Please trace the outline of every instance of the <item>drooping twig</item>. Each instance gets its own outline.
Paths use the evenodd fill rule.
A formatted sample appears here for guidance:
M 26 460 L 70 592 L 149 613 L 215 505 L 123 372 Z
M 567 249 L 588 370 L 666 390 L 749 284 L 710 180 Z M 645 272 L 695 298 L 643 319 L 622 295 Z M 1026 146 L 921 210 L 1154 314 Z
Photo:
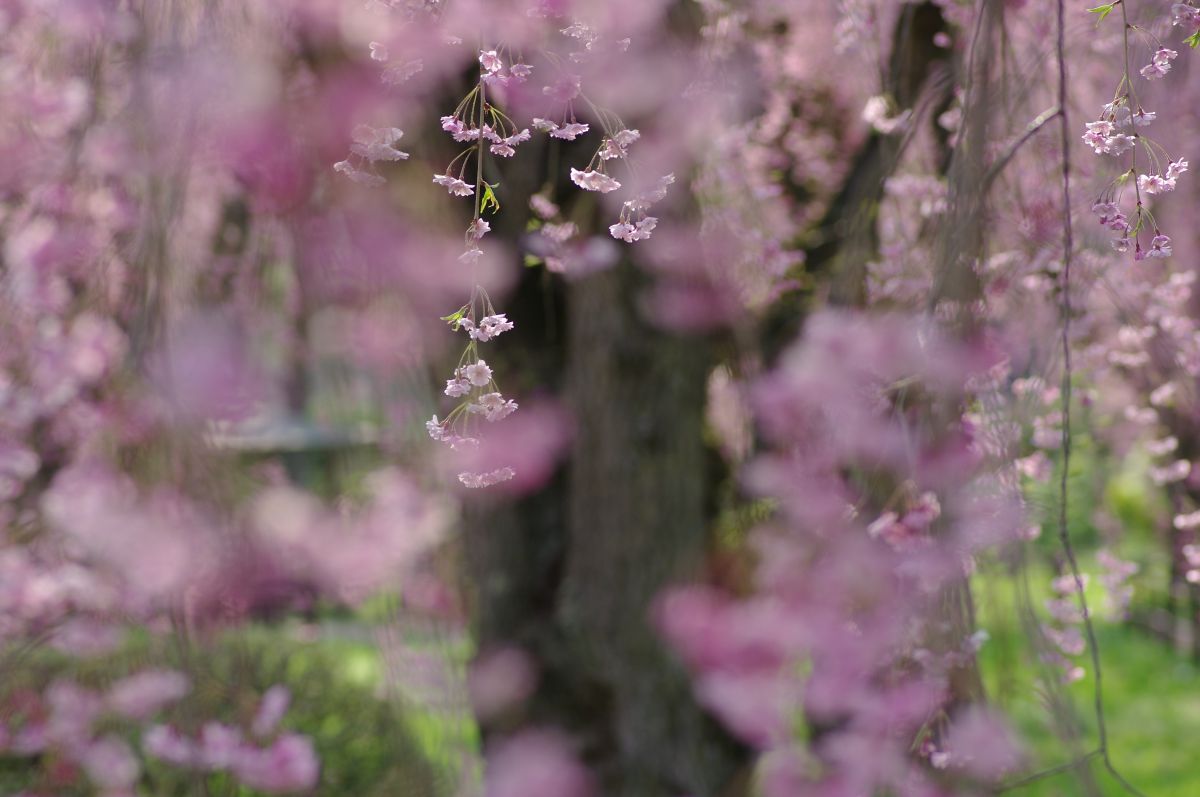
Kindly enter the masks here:
M 1100 755 L 1102 751 L 1097 748 L 1081 755 L 1065 763 L 1044 769 L 1026 776 L 1020 779 L 1001 786 L 997 789 L 997 793 L 1003 793 L 1025 787 L 1042 780 L 1076 768 L 1087 762 L 1091 759 Z
M 1058 66 L 1058 116 L 1060 131 L 1063 220 L 1063 260 L 1061 287 L 1061 307 L 1062 317 L 1061 338 L 1063 369 L 1061 393 L 1062 407 L 1062 457 L 1059 496 L 1058 531 L 1061 545 L 1075 584 L 1090 653 L 1094 683 L 1093 701 L 1098 733 L 1098 752 L 1108 772 L 1130 793 L 1139 797 L 1145 796 L 1124 778 L 1113 765 L 1109 755 L 1103 696 L 1102 671 L 1098 644 L 1084 589 L 1083 579 L 1069 534 L 1067 508 L 1069 492 L 1069 473 L 1071 450 L 1071 390 L 1072 384 L 1070 279 L 1073 249 L 1072 207 L 1070 181 L 1071 173 L 1069 116 L 1067 108 L 1067 70 L 1065 54 L 1065 1 L 1057 0 L 1057 22 L 1056 51 Z
M 983 181 L 983 193 L 987 193 L 991 185 L 999 176 L 1023 146 L 1044 127 L 1062 114 L 1061 108 L 1056 107 L 1044 111 L 1028 124 L 1023 134 L 988 168 Z

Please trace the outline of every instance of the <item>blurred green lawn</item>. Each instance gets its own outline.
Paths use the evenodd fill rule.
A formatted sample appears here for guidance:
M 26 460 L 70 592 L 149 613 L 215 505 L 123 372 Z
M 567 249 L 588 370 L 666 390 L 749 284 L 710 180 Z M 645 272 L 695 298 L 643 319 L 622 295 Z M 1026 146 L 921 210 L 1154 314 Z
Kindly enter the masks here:
M 1135 627 L 1103 618 L 1103 592 L 1091 552 L 1084 552 L 1081 562 L 1084 572 L 1092 574 L 1086 594 L 1096 620 L 1103 674 L 1104 700 L 1111 758 L 1120 772 L 1148 797 L 1200 796 L 1200 761 L 1194 740 L 1200 737 L 1200 667 L 1175 653 L 1168 644 Z M 1092 667 L 1087 653 L 1077 659 L 1088 675 L 1062 692 L 1068 705 L 1053 704 L 1039 678 L 1049 673 L 1035 658 L 1034 647 L 1020 619 L 1018 596 L 1024 587 L 1038 619 L 1046 620 L 1043 602 L 1050 594 L 1051 570 L 1046 560 L 1058 543 L 1046 538 L 1039 556 L 1036 546 L 1024 571 L 1013 574 L 994 562 L 972 579 L 979 626 L 990 634 L 979 655 L 989 701 L 1012 718 L 1027 753 L 1027 768 L 1011 780 L 1072 761 L 1071 746 L 1060 736 L 1063 723 L 1078 726 L 1078 753 L 1093 750 L 1097 746 Z M 428 760 L 445 774 L 461 763 L 462 750 L 477 750 L 478 741 L 474 724 L 468 716 L 456 718 L 410 706 L 405 716 L 412 734 Z M 1154 602 L 1153 585 L 1163 579 L 1161 552 L 1146 544 L 1124 554 L 1143 562 L 1143 569 L 1136 579 L 1135 601 Z M 1005 793 L 1027 797 L 1084 797 L 1077 772 L 1065 772 Z M 343 665 L 371 683 L 383 674 L 377 650 L 370 646 L 324 642 L 338 646 Z M 1088 764 L 1105 796 L 1127 794 L 1095 758 Z M 464 661 L 470 646 L 445 651 L 454 659 Z M 419 646 L 430 643 L 416 638 L 409 641 Z
M 1097 620 L 1096 627 L 1101 657 L 1104 706 L 1111 759 L 1121 774 L 1148 797 L 1200 796 L 1200 762 L 1195 741 L 1200 735 L 1200 670 L 1165 643 L 1129 625 Z M 979 654 L 989 699 L 1012 718 L 1025 743 L 1030 773 L 1071 761 L 1070 749 L 1054 728 L 1044 690 L 1039 687 L 1032 647 L 1018 619 L 1016 597 L 1020 576 L 982 575 L 974 584 L 980 625 L 992 635 Z M 1065 690 L 1081 730 L 1082 750 L 1095 749 L 1097 737 L 1093 699 L 1094 679 L 1087 653 L 1077 661 L 1089 671 L 1086 677 Z M 1006 793 L 1028 797 L 1071 797 L 1085 794 L 1076 773 L 1063 773 Z M 1029 590 L 1042 618 L 1041 603 L 1048 593 L 1049 571 L 1030 567 Z M 1127 794 L 1095 759 L 1090 766 L 1105 795 Z M 1101 591 L 1094 578 L 1088 588 L 1089 606 L 1101 604 Z M 1085 562 L 1084 571 L 1097 572 Z

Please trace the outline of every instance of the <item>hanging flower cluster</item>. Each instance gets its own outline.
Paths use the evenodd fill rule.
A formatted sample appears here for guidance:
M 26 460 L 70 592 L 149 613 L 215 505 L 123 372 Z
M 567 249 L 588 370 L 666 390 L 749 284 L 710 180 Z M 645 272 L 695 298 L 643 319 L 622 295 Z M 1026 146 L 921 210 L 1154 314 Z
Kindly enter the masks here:
M 1141 569 L 1136 563 L 1122 559 L 1106 548 L 1097 552 L 1097 562 L 1102 568 L 1099 579 L 1105 590 L 1105 607 L 1109 617 L 1122 620 L 1127 614 L 1135 590 L 1129 580 Z
M 1064 682 L 1071 683 L 1082 679 L 1086 674 L 1085 669 L 1074 662 L 1074 658 L 1082 655 L 1087 650 L 1082 631 L 1084 617 L 1076 596 L 1079 590 L 1074 575 L 1068 574 L 1055 578 L 1051 584 L 1055 597 L 1046 600 L 1045 606 L 1053 622 L 1043 625 L 1043 632 L 1054 647 L 1043 655 L 1052 663 L 1061 668 Z M 1085 573 L 1081 578 L 1084 588 L 1087 583 L 1087 577 Z
M 460 102 L 452 114 L 441 117 L 441 126 L 457 143 L 479 143 L 464 150 L 450 162 L 443 174 L 435 175 L 433 182 L 444 187 L 454 196 L 472 196 L 476 189 L 464 179 L 468 163 L 472 154 L 481 159 L 483 146 L 486 142 L 491 155 L 508 158 L 514 156 L 519 145 L 532 139 L 528 128 L 518 129 L 511 119 L 486 98 L 486 87 L 524 82 L 531 68 L 523 64 L 513 64 L 507 76 L 502 75 L 504 63 L 495 50 L 481 52 L 479 58 L 481 69 L 479 82 Z M 477 178 L 482 170 L 482 164 L 477 161 Z M 458 169 L 457 176 L 451 176 L 457 163 Z
M 552 139 L 571 142 L 589 134 L 593 125 L 576 117 L 575 102 L 586 102 L 605 134 L 585 168 L 570 168 L 570 178 L 580 189 L 606 194 L 622 189 L 623 183 L 610 173 L 610 164 L 629 161 L 629 150 L 641 137 L 641 131 L 626 126 L 615 114 L 598 108 L 582 94 L 582 77 L 564 71 L 542 88 L 543 95 L 562 108 L 553 118 L 533 117 L 528 128 L 519 125 L 496 104 L 493 93 L 527 82 L 534 69 L 502 45 L 478 50 L 478 80 L 450 113 L 440 118 L 441 127 L 455 142 L 466 145 L 431 181 L 455 197 L 473 197 L 473 215 L 465 231 L 462 264 L 475 264 L 483 254 L 480 243 L 492 228 L 484 213 L 499 211 L 498 184 L 485 181 L 485 157 L 514 158 L 519 146 L 531 140 L 531 129 L 546 133 Z M 498 421 L 516 411 L 518 404 L 498 391 L 491 367 L 479 356 L 478 345 L 514 327 L 504 314 L 496 312 L 484 288 L 476 285 L 470 302 L 446 318 L 456 331 L 465 331 L 470 339 L 443 393 L 460 401 L 443 420 L 436 415 L 426 424 L 430 437 L 456 450 L 480 444 L 473 425 Z M 589 243 L 580 246 L 572 243 L 579 231 L 574 223 L 563 219 L 547 192 L 534 198 L 545 206 L 534 210 L 547 223 L 535 226 L 548 269 L 565 272 L 567 262 L 606 264 L 616 259 Z M 350 157 L 333 165 L 336 171 L 365 186 L 380 186 L 385 180 L 376 170 L 376 163 L 404 160 L 410 156 L 395 146 L 404 134 L 399 128 L 377 128 L 361 125 L 354 130 Z M 676 178 L 669 174 L 622 204 L 617 222 L 608 228 L 612 238 L 631 243 L 649 238 L 658 226 L 658 218 L 647 213 L 664 198 Z M 569 60 L 579 63 L 602 45 L 602 37 L 583 23 L 573 23 L 560 30 L 561 36 L 583 45 L 583 51 L 571 54 Z M 462 472 L 458 480 L 469 488 L 483 487 L 515 477 L 512 467 L 501 467 L 484 473 Z M 369 43 L 371 61 L 390 64 L 389 46 L 377 41 Z M 420 70 L 420 63 L 404 65 L 405 79 Z M 629 47 L 628 39 L 613 44 L 618 51 Z M 384 75 L 385 83 L 397 82 L 395 75 Z
M 629 243 L 649 238 L 656 226 L 658 219 L 646 213 L 653 205 L 665 198 L 669 186 L 675 182 L 674 174 L 668 174 L 661 178 L 655 187 L 623 203 L 618 223 L 609 227 L 611 236 Z
M 1124 21 L 1125 54 L 1124 72 L 1113 100 L 1103 106 L 1099 119 L 1087 123 L 1083 140 L 1098 155 L 1121 157 L 1129 152 L 1129 167 L 1110 182 L 1095 201 L 1092 209 L 1101 224 L 1117 234 L 1111 244 L 1117 252 L 1123 253 L 1133 249 L 1135 259 L 1171 257 L 1173 251 L 1171 238 L 1162 233 L 1143 195 L 1165 194 L 1173 190 L 1179 177 L 1189 169 L 1187 159 L 1171 159 L 1163 147 L 1139 131 L 1155 121 L 1157 114 L 1144 108 L 1139 100 L 1129 60 L 1129 37 L 1132 30 L 1155 40 L 1155 48 L 1150 62 L 1139 71 L 1147 81 L 1162 78 L 1168 74 L 1178 53 L 1162 44 L 1147 29 L 1129 24 L 1124 3 L 1116 2 L 1090 9 L 1104 19 L 1119 3 Z M 1195 47 L 1196 30 L 1200 30 L 1200 9 L 1181 3 L 1172 7 L 1173 25 L 1192 29 L 1187 42 Z M 1130 181 L 1134 184 L 1135 205 L 1131 219 L 1121 208 L 1126 185 Z M 1141 171 L 1137 162 L 1140 152 L 1152 163 L 1152 170 Z M 1150 235 L 1149 245 L 1144 248 L 1140 237 L 1144 231 Z
M 477 286 L 471 302 L 444 319 L 457 331 L 465 331 L 469 339 L 451 378 L 447 380 L 444 392 L 446 396 L 461 400 L 443 420 L 435 414 L 425 425 L 431 439 L 445 444 L 455 450 L 479 446 L 480 439 L 473 432 L 480 420 L 490 423 L 502 420 L 518 409 L 518 402 L 504 397 L 495 382 L 492 368 L 480 356 L 478 343 L 490 341 L 515 327 L 504 314 L 496 313 L 484 289 Z M 468 488 L 481 488 L 512 479 L 517 474 L 512 467 L 502 467 L 483 473 L 463 472 L 458 475 L 459 481 Z

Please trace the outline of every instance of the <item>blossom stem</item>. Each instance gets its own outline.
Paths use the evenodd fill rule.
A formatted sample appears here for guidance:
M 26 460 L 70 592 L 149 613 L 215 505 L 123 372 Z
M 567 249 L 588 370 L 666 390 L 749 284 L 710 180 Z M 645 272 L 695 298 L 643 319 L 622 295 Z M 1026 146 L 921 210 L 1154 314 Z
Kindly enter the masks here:
M 1127 89 L 1127 108 L 1132 114 L 1133 106 L 1137 101 L 1135 90 L 1130 68 L 1129 39 L 1129 33 L 1130 27 L 1126 5 L 1123 1 L 1121 5 L 1123 29 L 1123 53 L 1124 73 L 1123 82 Z M 1135 222 L 1135 237 L 1140 227 L 1143 206 L 1141 196 L 1140 187 L 1136 178 L 1137 147 L 1135 145 L 1131 150 L 1131 171 L 1134 177 L 1133 181 L 1137 206 L 1137 218 Z M 1130 133 L 1140 141 L 1141 137 L 1133 125 Z
M 484 200 L 482 187 L 483 183 L 483 166 L 485 153 L 484 149 L 486 142 L 482 132 L 485 123 L 487 107 L 486 92 L 486 86 L 481 72 L 478 88 L 479 104 L 478 126 L 480 133 L 477 143 L 477 158 L 476 171 L 474 220 L 478 220 L 481 215 Z

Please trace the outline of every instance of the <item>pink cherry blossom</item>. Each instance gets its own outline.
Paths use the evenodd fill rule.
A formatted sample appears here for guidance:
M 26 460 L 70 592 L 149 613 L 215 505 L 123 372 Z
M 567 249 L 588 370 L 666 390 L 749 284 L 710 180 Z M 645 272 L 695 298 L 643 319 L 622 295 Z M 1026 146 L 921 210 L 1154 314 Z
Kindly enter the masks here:
M 467 233 L 468 237 L 476 241 L 481 240 L 491 229 L 489 222 L 481 218 L 472 221 L 468 228 Z
M 493 375 L 492 369 L 488 366 L 484 360 L 477 360 L 476 362 L 468 364 L 461 369 L 463 378 L 471 385 L 478 387 L 485 387 L 492 381 Z
M 1150 194 L 1166 193 L 1172 190 L 1175 186 L 1175 181 L 1156 174 L 1151 175 L 1143 174 L 1138 176 L 1138 186 L 1144 192 Z
M 320 772 L 320 766 L 311 739 L 297 734 L 283 734 L 265 749 L 242 748 L 232 765 L 233 772 L 240 781 L 249 787 L 272 793 L 285 793 L 311 789 L 316 785 Z
M 371 187 L 377 187 L 385 184 L 386 180 L 381 176 L 360 170 L 356 168 L 348 161 L 343 160 L 334 164 L 334 170 L 344 175 L 354 182 Z
M 504 741 L 488 751 L 488 764 L 484 787 L 485 797 L 526 797 L 533 794 L 559 797 L 589 797 L 593 793 L 589 775 L 576 756 L 565 738 L 547 731 L 527 731 Z
M 140 772 L 140 766 L 132 751 L 124 741 L 114 736 L 108 736 L 89 744 L 82 758 L 82 764 L 90 780 L 108 793 L 116 793 L 120 790 L 131 790 L 136 783 Z
M 1180 26 L 1190 33 L 1200 29 L 1200 8 L 1195 7 L 1185 3 L 1176 3 L 1171 6 L 1172 18 L 1172 24 L 1175 26 Z
M 514 324 L 509 320 L 505 314 L 495 314 L 483 317 L 477 325 L 469 319 L 463 319 L 459 320 L 459 326 L 467 331 L 470 338 L 481 342 L 485 342 L 501 334 L 514 328 Z
M 482 68 L 489 73 L 495 73 L 501 70 L 504 66 L 503 61 L 498 55 L 496 50 L 491 50 L 487 51 L 481 51 L 479 57 L 479 61 Z
M 589 124 L 573 122 L 560 126 L 554 126 L 556 127 L 548 132 L 551 137 L 572 141 L 581 135 L 586 134 L 589 129 Z
M 351 152 L 373 163 L 379 161 L 396 161 L 408 159 L 409 154 L 398 150 L 393 146 L 404 136 L 403 131 L 397 128 L 374 128 L 367 125 L 360 125 L 353 130 L 354 142 L 351 146 Z
M 182 699 L 190 690 L 190 680 L 180 672 L 163 670 L 159 671 L 148 670 L 118 681 L 110 690 L 107 697 L 108 704 L 113 711 L 133 719 L 147 719 L 164 707 Z
M 142 746 L 147 754 L 162 761 L 178 766 L 190 766 L 198 761 L 198 751 L 195 745 L 172 728 L 164 725 L 155 725 L 148 728 L 142 736 Z
M 446 188 L 451 195 L 463 197 L 472 196 L 475 191 L 474 187 L 460 179 L 443 174 L 434 175 L 433 182 Z
M 493 719 L 518 706 L 533 694 L 537 680 L 536 664 L 528 654 L 515 647 L 504 647 L 481 654 L 472 665 L 468 680 L 468 687 L 471 703 L 477 715 L 486 719 Z
M 252 728 L 254 735 L 260 737 L 269 736 L 274 733 L 292 701 L 292 695 L 286 686 L 277 683 L 263 694 L 263 700 L 259 702 L 258 711 L 254 716 L 254 722 Z
M 572 167 L 570 174 L 572 181 L 582 189 L 607 193 L 621 188 L 621 183 L 605 174 L 594 170 L 582 171 Z
M 499 421 L 518 409 L 518 405 L 515 401 L 504 398 L 499 392 L 491 392 L 479 396 L 476 401 L 468 407 L 469 411 L 484 415 L 489 422 Z
M 1164 456 L 1173 452 L 1178 448 L 1179 442 L 1177 438 L 1173 436 L 1170 436 L 1157 440 L 1150 441 L 1146 446 L 1147 450 L 1151 455 L 1158 456 Z
M 464 472 L 458 475 L 459 481 L 466 487 L 470 489 L 478 489 L 495 485 L 513 479 L 516 475 L 516 471 L 510 467 L 504 467 L 491 471 L 482 473 Z
M 1166 258 L 1172 255 L 1171 238 L 1163 234 L 1159 234 L 1154 236 L 1151 243 L 1151 247 L 1148 251 L 1148 256 L 1152 258 Z

